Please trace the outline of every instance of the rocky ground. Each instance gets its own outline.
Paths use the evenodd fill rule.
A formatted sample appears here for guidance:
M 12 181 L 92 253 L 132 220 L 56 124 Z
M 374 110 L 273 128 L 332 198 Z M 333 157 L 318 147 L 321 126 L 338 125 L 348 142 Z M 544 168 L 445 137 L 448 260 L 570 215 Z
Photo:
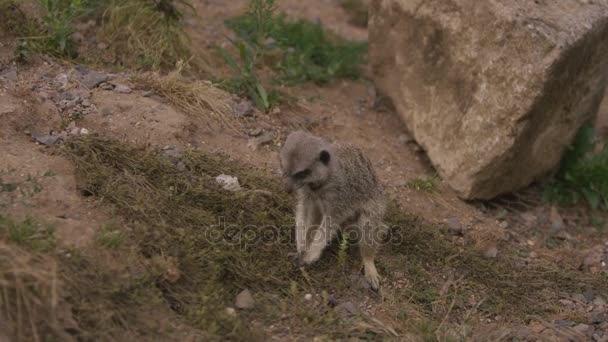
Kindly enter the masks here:
M 389 194 L 407 210 L 430 224 L 444 226 L 450 233 L 453 245 L 476 249 L 486 259 L 514 258 L 523 267 L 543 261 L 559 267 L 577 268 L 588 275 L 606 277 L 608 256 L 607 216 L 603 213 L 593 213 L 585 208 L 562 209 L 543 202 L 537 187 L 490 202 L 478 203 L 463 202 L 439 179 L 433 180 L 429 189 L 411 181 L 434 179 L 434 172 L 423 152 L 411 138 L 395 113 L 374 109 L 375 89 L 369 80 L 341 81 L 326 87 L 305 85 L 284 90 L 300 99 L 319 97 L 315 102 L 301 101 L 301 107 L 283 106 L 266 115 L 252 108 L 245 100 L 229 96 L 226 101 L 237 119 L 246 116 L 243 129 L 235 130 L 209 119 L 208 113 L 193 115 L 132 77 L 129 71 L 112 72 L 108 68 L 65 64 L 44 57 L 29 66 L 11 64 L 13 42 L 6 36 L 0 40 L 0 178 L 4 184 L 17 184 L 19 191 L 0 191 L 0 213 L 7 213 L 16 218 L 32 217 L 53 224 L 59 245 L 96 250 L 95 235 L 115 217 L 111 208 L 96 198 L 83 196 L 79 188 L 73 165 L 53 149 L 74 136 L 103 134 L 147 149 L 221 151 L 241 161 L 274 173 L 278 167 L 277 155 L 284 137 L 293 127 L 304 127 L 330 139 L 358 144 L 372 160 Z M 488 335 L 498 340 L 559 341 L 608 341 L 608 310 L 606 289 L 580 287 L 580 291 L 559 293 L 559 300 L 543 304 L 552 309 L 546 317 L 510 315 L 478 310 L 471 304 L 466 320 L 451 321 L 453 303 L 444 303 L 442 325 L 453 324 L 453 329 L 472 329 L 474 333 L 456 334 L 456 339 L 484 340 Z M 385 276 L 385 298 L 381 299 L 363 288 L 341 297 L 339 303 L 346 315 L 362 314 L 380 321 L 393 339 L 416 340 L 423 335 L 412 326 L 412 321 L 402 319 L 404 298 L 394 299 L 410 282 L 397 259 L 381 254 L 379 263 Z M 347 39 L 366 40 L 366 30 L 349 24 L 347 15 L 335 0 L 296 1 L 281 1 L 281 9 L 293 16 L 319 21 Z M 223 20 L 241 12 L 246 1 L 197 1 L 200 17 L 187 19 L 194 44 L 226 44 Z M 169 311 L 149 315 L 149 320 L 161 327 L 183 327 Z M 234 294 L 236 311 L 256 306 L 252 294 L 246 291 Z M 277 340 L 313 337 L 292 335 L 279 326 L 266 331 Z M 121 264 L 120 256 L 102 252 L 98 256 L 116 267 Z M 422 320 L 428 314 L 411 302 L 407 308 Z M 184 334 L 192 340 L 202 340 L 200 331 L 184 329 Z M 444 274 L 445 286 L 458 283 L 452 276 Z M 310 300 L 319 293 L 305 294 L 305 300 Z M 608 114 L 608 102 L 601 109 Z

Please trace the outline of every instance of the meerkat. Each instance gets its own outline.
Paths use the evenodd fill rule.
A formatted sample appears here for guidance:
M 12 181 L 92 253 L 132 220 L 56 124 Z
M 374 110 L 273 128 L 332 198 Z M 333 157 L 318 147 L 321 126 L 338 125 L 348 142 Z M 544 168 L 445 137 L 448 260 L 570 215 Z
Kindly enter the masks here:
M 378 291 L 380 284 L 379 276 L 374 263 L 375 254 L 386 230 L 383 221 L 386 205 L 383 189 L 370 161 L 359 148 L 349 144 L 332 144 L 321 138 L 302 131 L 295 131 L 288 136 L 279 156 L 281 169 L 286 182 L 288 192 L 296 192 L 297 202 L 295 213 L 295 237 L 298 256 L 295 265 L 308 265 L 318 260 L 324 249 L 336 235 L 338 229 L 351 228 L 351 232 L 357 233 L 359 248 L 363 263 L 365 277 L 373 290 Z

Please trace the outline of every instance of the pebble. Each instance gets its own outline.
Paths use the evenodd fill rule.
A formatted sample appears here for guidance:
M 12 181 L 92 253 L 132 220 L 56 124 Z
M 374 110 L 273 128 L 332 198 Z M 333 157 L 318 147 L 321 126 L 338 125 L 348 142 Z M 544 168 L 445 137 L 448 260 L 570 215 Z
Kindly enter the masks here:
M 587 298 L 582 294 L 574 294 L 572 297 L 573 300 L 580 303 L 587 304 L 588 302 Z
M 235 309 L 231 307 L 229 307 L 225 308 L 225 310 L 226 314 L 232 317 L 235 317 L 236 315 L 236 311 Z
M 102 116 L 108 116 L 112 114 L 112 110 L 108 107 L 105 107 L 101 108 L 100 112 Z
M 49 146 L 55 145 L 57 143 L 62 140 L 63 137 L 60 135 L 33 135 L 32 138 L 37 142 L 44 145 Z
M 251 293 L 248 289 L 245 289 L 238 294 L 235 300 L 235 306 L 240 309 L 249 309 L 253 308 L 255 303 L 253 297 Z
M 117 84 L 114 89 L 115 92 L 124 94 L 128 94 L 132 93 L 132 92 L 131 88 L 125 85 L 119 84 Z
M 404 144 L 409 143 L 415 141 L 413 137 L 410 135 L 405 133 L 401 133 L 398 138 L 401 143 Z
M 306 301 L 310 301 L 312 298 L 312 294 L 308 293 L 309 294 L 305 294 L 304 298 Z
M 257 150 L 258 149 L 263 146 L 272 143 L 273 139 L 273 136 L 268 131 L 260 136 L 253 139 L 247 144 L 251 147 L 252 147 Z
M 340 311 L 349 316 L 354 316 L 355 314 L 356 316 L 357 310 L 355 306 L 352 302 L 349 301 L 338 305 L 337 307 Z
M 234 108 L 235 115 L 238 117 L 248 117 L 253 116 L 254 112 L 254 108 L 252 103 L 250 101 L 246 100 L 242 100 L 235 105 Z
M 561 305 L 568 307 L 570 307 L 574 306 L 574 302 L 570 300 L 566 299 L 560 299 L 559 302 Z
M 509 226 L 509 225 L 508 221 L 504 220 L 499 223 L 499 227 L 503 229 L 507 229 Z
M 87 99 L 86 99 L 84 100 L 83 100 L 81 104 L 82 104 L 83 107 L 91 107 L 92 105 L 91 101 Z
M 498 251 L 497 247 L 495 246 L 490 246 L 484 253 L 484 257 L 492 259 L 497 257 Z
M 108 81 L 108 75 L 103 73 L 95 72 L 88 72 L 83 78 L 82 83 L 86 88 L 91 89 L 92 89 L 103 84 Z
M 560 231 L 565 228 L 565 225 L 563 219 L 559 213 L 559 212 L 557 208 L 558 207 L 552 206 L 550 211 L 549 218 L 549 219 L 551 223 L 551 232 L 552 234 L 556 234 Z
M 262 134 L 263 132 L 263 130 L 259 127 L 257 127 L 249 132 L 249 135 L 255 137 L 256 137 Z
M 13 69 L 0 75 L 0 78 L 8 80 L 13 82 L 17 82 L 18 78 L 18 75 L 16 70 Z
M 85 128 L 81 128 L 80 130 L 80 134 L 83 135 L 87 135 L 89 134 L 89 130 Z
M 104 90 L 112 90 L 114 89 L 114 85 L 113 85 L 109 83 L 102 83 L 99 85 L 99 89 L 100 88 Z
M 154 91 L 153 90 L 149 90 L 147 91 L 143 91 L 141 94 L 142 97 L 150 97 L 154 95 Z
M 608 321 L 608 313 L 604 310 L 596 310 L 591 313 L 591 323 L 596 324 L 600 324 L 605 322 Z
M 103 50 L 107 49 L 108 45 L 106 43 L 102 42 L 101 42 L 97 44 L 97 49 L 102 50 Z
M 67 88 L 69 80 L 68 81 L 68 76 L 65 74 L 60 74 L 55 78 L 55 82 L 57 86 L 57 88 L 61 91 L 65 91 Z
M 593 327 L 586 324 L 582 324 L 582 323 L 574 327 L 574 330 L 583 335 L 587 337 L 592 337 L 593 334 L 595 329 Z
M 230 175 L 221 174 L 215 178 L 217 183 L 221 185 L 223 189 L 228 191 L 235 192 L 241 191 L 242 189 L 240 185 L 237 177 L 229 176 Z
M 464 235 L 466 228 L 457 218 L 449 218 L 446 223 L 448 230 L 452 233 L 456 235 Z
M 606 305 L 606 300 L 604 300 L 601 296 L 600 298 L 599 296 L 595 298 L 592 303 L 597 306 L 602 306 Z

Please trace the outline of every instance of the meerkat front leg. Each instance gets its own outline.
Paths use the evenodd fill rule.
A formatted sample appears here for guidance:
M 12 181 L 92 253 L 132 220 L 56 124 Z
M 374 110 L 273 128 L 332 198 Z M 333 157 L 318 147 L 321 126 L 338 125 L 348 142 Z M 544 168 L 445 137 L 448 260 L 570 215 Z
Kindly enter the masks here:
M 337 231 L 331 226 L 331 220 L 329 216 L 323 215 L 320 225 L 317 227 L 312 236 L 303 255 L 302 259 L 303 263 L 307 264 L 311 264 L 319 259 L 324 249 L 328 244 L 334 237 Z

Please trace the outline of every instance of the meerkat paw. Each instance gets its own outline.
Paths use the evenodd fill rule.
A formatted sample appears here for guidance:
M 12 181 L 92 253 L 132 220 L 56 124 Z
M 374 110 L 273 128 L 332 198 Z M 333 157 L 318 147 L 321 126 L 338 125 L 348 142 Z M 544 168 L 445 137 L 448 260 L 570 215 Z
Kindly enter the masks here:
M 313 249 L 311 250 L 305 251 L 302 255 L 301 262 L 306 265 L 309 265 L 313 263 L 319 259 L 321 255 L 322 250 Z
M 374 264 L 369 262 L 364 264 L 364 268 L 365 278 L 371 287 L 372 291 L 378 292 L 380 288 L 380 278 Z

